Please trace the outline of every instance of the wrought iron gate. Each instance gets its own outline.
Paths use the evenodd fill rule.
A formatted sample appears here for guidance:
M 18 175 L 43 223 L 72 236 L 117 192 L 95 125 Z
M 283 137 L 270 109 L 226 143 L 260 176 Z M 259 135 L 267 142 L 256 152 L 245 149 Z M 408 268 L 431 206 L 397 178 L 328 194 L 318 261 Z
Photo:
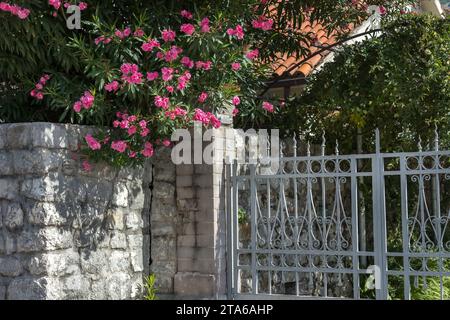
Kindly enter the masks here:
M 325 141 L 320 156 L 311 156 L 308 144 L 307 156 L 297 156 L 297 143 L 294 137 L 292 157 L 281 154 L 279 170 L 275 173 L 264 173 L 264 166 L 258 163 L 246 165 L 244 169 L 236 163 L 230 166 L 228 184 L 228 236 L 228 290 L 230 297 L 235 299 L 258 298 L 298 298 L 408 299 L 415 298 L 450 299 L 450 151 L 440 151 L 437 132 L 433 151 L 423 151 L 419 142 L 418 153 L 380 153 L 379 131 L 377 131 L 375 154 L 340 155 L 337 147 L 334 155 L 325 155 Z

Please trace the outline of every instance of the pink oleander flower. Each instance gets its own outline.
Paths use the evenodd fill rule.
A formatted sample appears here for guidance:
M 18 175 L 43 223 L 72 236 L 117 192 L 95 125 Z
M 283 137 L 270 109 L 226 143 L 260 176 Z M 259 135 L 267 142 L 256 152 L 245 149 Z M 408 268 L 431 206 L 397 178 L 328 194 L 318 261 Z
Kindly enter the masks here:
M 198 102 L 203 103 L 205 102 L 208 97 L 208 94 L 206 92 L 202 92 L 199 96 L 198 98 Z
M 138 66 L 136 64 L 124 63 L 121 67 L 120 69 L 123 74 L 130 74 L 138 72 Z
M 173 93 L 174 91 L 174 87 L 172 86 L 166 86 L 166 90 L 170 93 Z
M 177 59 L 179 55 L 183 50 L 180 48 L 176 46 L 173 46 L 165 53 L 164 58 L 167 62 L 171 62 Z
M 212 62 L 210 61 L 205 61 L 207 62 L 201 61 L 197 61 L 195 64 L 196 69 L 210 70 L 212 65 Z
M 196 121 L 202 122 L 205 125 L 209 124 L 210 119 L 209 119 L 208 115 L 202 110 L 197 108 L 194 111 L 193 120 Z
M 193 14 L 190 12 L 186 10 L 182 10 L 181 13 L 180 13 L 183 18 L 189 19 L 189 20 L 193 18 Z
M 82 105 L 80 101 L 76 101 L 78 102 L 75 102 L 73 106 L 73 110 L 78 113 L 81 111 Z
M 118 37 L 120 39 L 124 39 L 125 37 L 122 31 L 117 29 L 116 29 L 115 33 L 114 33 L 116 37 Z
M 117 141 L 113 141 L 111 145 L 111 149 L 112 149 L 120 153 L 124 153 L 127 148 L 127 143 L 124 141 L 121 140 Z
M 38 94 L 37 92 L 35 98 L 38 100 L 43 100 L 44 96 L 42 92 L 38 92 Z
M 154 99 L 154 103 L 156 107 L 159 107 L 165 109 L 165 110 L 168 109 L 170 103 L 170 99 L 167 97 L 156 96 Z
M 147 72 L 147 80 L 152 81 L 158 78 L 159 77 L 159 73 L 155 71 L 156 72 Z
M 262 107 L 262 108 L 271 113 L 275 112 L 274 111 L 274 106 L 270 103 L 266 101 L 264 101 Z
M 232 99 L 232 101 L 233 105 L 237 106 L 239 105 L 241 101 L 239 97 L 240 96 L 234 96 Z
M 163 52 L 158 51 L 156 54 L 156 57 L 159 59 L 163 59 L 165 56 Z
M 233 36 L 240 40 L 242 40 L 244 37 L 244 31 L 242 26 L 241 25 L 237 25 L 234 29 L 231 28 L 227 29 L 227 33 L 229 36 Z
M 88 145 L 91 150 L 97 150 L 101 149 L 101 145 L 91 134 L 87 134 L 85 137 L 85 141 L 86 141 Z
M 146 142 L 144 146 L 144 150 L 141 152 L 144 157 L 148 158 L 153 156 L 154 152 L 153 146 L 150 142 Z
M 130 36 L 132 32 L 130 28 L 128 27 L 125 29 L 124 29 L 123 33 L 124 37 L 128 37 Z
M 180 61 L 185 67 L 190 69 L 194 67 L 194 61 L 189 58 L 190 57 L 184 56 Z
M 195 27 L 191 24 L 182 24 L 180 28 L 180 31 L 186 34 L 187 35 L 192 35 L 194 33 L 195 29 Z
M 166 29 L 162 31 L 162 37 L 165 42 L 171 42 L 175 40 L 176 34 L 175 32 L 169 29 Z
M 119 124 L 119 127 L 123 129 L 125 129 L 129 128 L 129 121 L 126 119 L 122 120 Z
M 216 129 L 221 127 L 221 123 L 219 119 L 214 116 L 213 114 L 209 113 L 208 112 L 209 121 L 211 125 L 215 128 L 216 128 Z
M 83 170 L 86 172 L 88 172 L 92 171 L 92 165 L 86 160 L 85 159 L 82 163 Z
M 259 54 L 259 50 L 257 49 L 253 49 L 255 50 L 252 50 L 246 53 L 245 57 L 246 56 L 247 59 L 248 57 L 248 59 L 253 60 L 257 58 Z
M 29 16 L 30 12 L 30 10 L 28 9 L 22 9 L 24 8 L 17 10 L 17 17 L 20 17 L 18 18 L 23 20 L 25 19 Z
M 139 28 L 135 30 L 133 34 L 136 37 L 143 37 L 145 34 L 143 30 Z
M 252 21 L 252 26 L 256 29 L 261 29 L 265 31 L 271 30 L 274 22 L 273 19 L 270 19 L 264 16 L 257 17 L 259 18 Z
M 200 23 L 201 31 L 201 32 L 206 33 L 210 31 L 210 27 L 209 25 L 210 21 L 209 18 L 206 17 L 202 19 Z
M 139 126 L 143 129 L 147 127 L 147 121 L 143 120 L 142 120 L 139 122 Z
M 94 97 L 91 93 L 90 91 L 85 91 L 83 95 L 80 99 L 80 101 L 84 109 L 89 109 L 93 106 L 94 102 Z
M 38 90 L 42 90 L 43 89 L 43 85 L 40 83 L 39 83 L 35 85 L 35 88 Z
M 386 7 L 382 6 L 379 6 L 379 11 L 381 15 L 385 15 L 387 12 L 387 11 Z
M 239 114 L 239 109 L 238 108 L 234 108 L 232 112 L 232 116 L 234 117 L 237 116 L 238 112 Z
M 144 43 L 141 47 L 143 51 L 148 52 L 152 51 L 155 47 L 156 48 L 160 47 L 160 43 L 155 39 L 153 39 L 148 42 Z
M 113 81 L 113 82 L 107 84 L 106 83 L 104 87 L 106 91 L 110 92 L 114 92 L 118 90 L 119 88 L 119 83 L 117 81 Z
M 88 8 L 88 4 L 84 2 L 80 2 L 78 5 L 81 11 L 82 11 Z
M 143 137 L 146 137 L 150 132 L 151 131 L 147 128 L 143 128 L 141 131 L 140 135 Z
M 138 154 L 134 151 L 130 151 L 128 156 L 130 157 L 128 158 L 135 158 L 137 155 Z
M 135 122 L 137 119 L 138 118 L 134 115 L 129 116 L 127 119 L 129 122 Z
M 53 6 L 55 10 L 58 10 L 59 9 L 61 5 L 61 1 L 59 0 L 50 0 L 48 1 L 49 5 Z
M 161 70 L 162 78 L 164 82 L 170 81 L 173 77 L 174 70 L 173 68 L 163 67 Z
M 168 139 L 164 139 L 162 142 L 162 144 L 166 147 L 172 146 L 171 145 L 171 141 Z
M 128 128 L 127 132 L 129 136 L 130 136 L 134 135 L 137 131 L 137 130 L 136 126 L 132 126 Z
M 235 62 L 231 64 L 231 66 L 232 70 L 237 71 L 239 71 L 241 68 L 241 64 L 237 62 Z
M 120 121 L 116 120 L 114 121 L 113 122 L 113 126 L 114 128 L 118 128 L 120 124 Z

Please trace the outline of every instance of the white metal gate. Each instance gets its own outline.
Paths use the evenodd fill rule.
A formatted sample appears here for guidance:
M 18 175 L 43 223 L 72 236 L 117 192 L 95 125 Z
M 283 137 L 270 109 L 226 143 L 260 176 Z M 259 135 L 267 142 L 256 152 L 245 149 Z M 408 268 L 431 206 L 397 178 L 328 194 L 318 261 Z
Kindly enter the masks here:
M 423 151 L 419 142 L 418 153 L 380 153 L 379 131 L 376 132 L 376 153 L 369 154 L 340 155 L 337 147 L 334 155 L 325 155 L 325 141 L 320 156 L 311 156 L 308 148 L 306 156 L 297 156 L 297 143 L 294 138 L 293 154 L 289 156 L 281 154 L 278 173 L 265 174 L 261 164 L 249 164 L 244 172 L 236 162 L 229 167 L 228 258 L 228 290 L 230 297 L 235 299 L 256 298 L 298 298 L 408 299 L 415 298 L 450 299 L 450 151 L 440 151 L 437 132 L 433 151 Z

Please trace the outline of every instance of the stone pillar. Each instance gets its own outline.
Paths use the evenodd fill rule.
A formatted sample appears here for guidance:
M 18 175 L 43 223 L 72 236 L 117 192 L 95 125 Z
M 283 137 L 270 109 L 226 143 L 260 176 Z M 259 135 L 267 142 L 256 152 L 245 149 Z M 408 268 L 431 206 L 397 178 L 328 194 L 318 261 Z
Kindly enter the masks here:
M 177 166 L 176 185 L 176 195 L 178 211 L 181 216 L 182 220 L 177 239 L 177 272 L 174 278 L 174 292 L 178 297 L 191 298 L 217 299 L 226 298 L 226 238 L 225 191 L 225 167 L 223 159 L 219 159 L 212 165 L 205 164 L 185 165 Z M 222 119 L 223 124 L 222 128 L 214 130 L 214 152 L 223 151 L 225 140 L 225 132 L 229 125 Z
M 148 259 L 148 249 L 144 250 L 146 236 L 148 239 L 149 187 L 151 176 L 144 174 L 144 168 L 117 170 L 104 165 L 95 165 L 91 172 L 83 171 L 76 151 L 81 140 L 92 128 L 69 125 L 42 123 L 25 124 L 0 124 L 0 299 L 128 299 L 139 298 L 143 282 L 144 261 Z

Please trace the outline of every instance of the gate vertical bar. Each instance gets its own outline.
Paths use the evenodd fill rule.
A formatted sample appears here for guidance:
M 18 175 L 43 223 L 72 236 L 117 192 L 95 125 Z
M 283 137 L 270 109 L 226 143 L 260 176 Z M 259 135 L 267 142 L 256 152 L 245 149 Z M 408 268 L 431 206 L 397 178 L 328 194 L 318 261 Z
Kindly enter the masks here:
M 256 266 L 257 259 L 256 254 L 257 232 L 256 209 L 257 194 L 256 191 L 256 164 L 249 164 L 250 171 L 250 175 L 251 207 L 251 262 L 252 284 L 252 294 L 258 294 L 258 288 L 257 284 L 258 280 Z
M 226 183 L 225 194 L 226 200 L 227 210 L 225 211 L 227 215 L 227 255 L 227 295 L 228 299 L 232 299 L 234 291 L 233 283 L 234 273 L 234 253 L 235 251 L 233 243 L 234 243 L 233 234 L 233 221 L 234 211 L 233 194 L 234 190 L 232 184 L 231 178 L 232 176 L 231 171 L 234 167 L 232 163 L 230 163 L 225 165 L 226 175 Z
M 401 197 L 402 231 L 403 264 L 404 274 L 404 300 L 410 300 L 411 296 L 410 287 L 410 271 L 409 258 L 409 243 L 408 210 L 408 190 L 406 161 L 407 161 L 405 156 L 400 156 L 400 169 L 401 173 L 400 177 Z
M 378 266 L 381 272 L 380 277 L 381 288 L 376 289 L 376 296 L 377 300 L 387 300 L 388 293 L 387 282 L 386 249 L 386 235 L 384 185 L 384 160 L 381 153 L 380 142 L 380 134 L 378 129 L 376 129 L 375 134 L 376 153 L 372 159 L 372 168 L 373 173 L 372 177 L 373 191 L 373 209 L 374 231 L 375 265 Z
M 239 257 L 237 252 L 239 244 L 238 233 L 238 208 L 239 204 L 238 199 L 238 191 L 237 174 L 238 164 L 237 160 L 234 160 L 232 168 L 232 194 L 231 192 L 232 200 L 232 206 L 231 219 L 232 227 L 232 256 L 233 260 L 232 263 L 233 283 L 233 287 L 232 292 L 233 296 L 241 292 L 238 286 L 240 276 L 238 267 L 239 263 Z
M 353 283 L 354 299 L 360 299 L 360 279 L 358 271 L 359 269 L 359 257 L 357 253 L 359 252 L 359 241 L 358 237 L 359 233 L 358 226 L 358 193 L 357 174 L 358 170 L 357 163 L 357 159 L 351 159 L 351 174 L 352 172 L 351 181 L 351 203 L 352 211 L 351 209 L 352 229 L 352 256 L 353 278 Z

